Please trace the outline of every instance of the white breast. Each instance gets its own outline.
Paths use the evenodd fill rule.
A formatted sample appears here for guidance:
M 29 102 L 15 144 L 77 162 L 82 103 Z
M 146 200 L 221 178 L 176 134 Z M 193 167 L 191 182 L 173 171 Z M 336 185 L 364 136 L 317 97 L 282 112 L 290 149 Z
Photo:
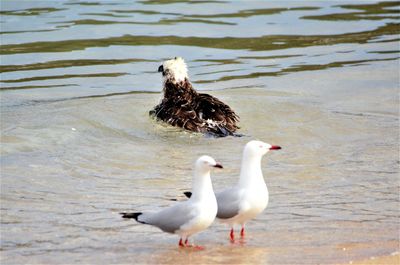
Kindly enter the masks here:
M 244 223 L 254 218 L 258 215 L 268 206 L 269 196 L 267 186 L 257 189 L 247 190 L 243 197 L 243 199 L 240 204 L 239 215 L 234 218 L 235 223 Z
M 198 211 L 197 216 L 189 222 L 180 228 L 177 232 L 179 234 L 183 234 L 188 236 L 204 230 L 212 224 L 216 217 L 217 211 L 217 202 L 214 195 L 210 197 L 196 205 L 196 211 Z

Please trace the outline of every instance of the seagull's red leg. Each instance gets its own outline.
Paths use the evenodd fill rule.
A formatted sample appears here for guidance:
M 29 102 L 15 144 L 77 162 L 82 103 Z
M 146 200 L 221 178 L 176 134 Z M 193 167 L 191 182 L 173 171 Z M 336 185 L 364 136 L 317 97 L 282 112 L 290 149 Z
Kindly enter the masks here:
M 187 237 L 184 243 L 185 245 L 185 247 L 194 247 L 194 245 L 190 244 L 189 245 L 188 237 Z
M 241 237 L 244 237 L 245 236 L 245 232 L 244 225 L 243 225 L 240 233 Z
M 231 242 L 234 242 L 234 230 L 232 227 L 230 233 L 230 238 Z
M 189 238 L 187 238 L 184 243 L 186 247 L 192 247 L 197 250 L 203 250 L 206 249 L 202 246 L 197 245 L 193 244 L 189 244 L 188 239 Z
M 180 238 L 179 243 L 179 247 L 184 247 L 185 246 L 182 241 L 182 238 Z

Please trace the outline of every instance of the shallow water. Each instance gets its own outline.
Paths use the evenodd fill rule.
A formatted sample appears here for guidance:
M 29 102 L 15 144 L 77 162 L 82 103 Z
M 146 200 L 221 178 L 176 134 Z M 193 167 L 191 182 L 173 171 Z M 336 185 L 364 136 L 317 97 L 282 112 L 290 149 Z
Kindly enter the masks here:
M 270 2 L 209 1 L 65 2 L 29 2 L 1 1 L 1 8 L 1 262 L 5 264 L 22 263 L 138 263 L 153 264 L 222 263 L 227 264 L 336 263 L 399 252 L 399 39 L 399 4 L 395 2 L 350 2 Z M 228 228 L 218 222 L 192 239 L 207 247 L 204 251 L 181 250 L 177 248 L 177 237 L 118 217 L 121 211 L 158 209 L 172 203 L 171 199 L 183 200 L 182 192 L 190 188 L 193 162 L 202 154 L 213 155 L 225 168 L 212 174 L 215 191 L 236 183 L 243 145 L 252 138 L 283 146 L 282 150 L 269 153 L 263 160 L 263 171 L 270 193 L 270 205 L 258 218 L 250 222 L 245 242 L 233 245 L 228 242 Z M 209 138 L 165 126 L 149 118 L 147 113 L 160 99 L 161 77 L 156 71 L 161 61 L 177 55 L 186 58 L 191 79 L 196 89 L 215 95 L 231 106 L 241 116 L 241 138 Z

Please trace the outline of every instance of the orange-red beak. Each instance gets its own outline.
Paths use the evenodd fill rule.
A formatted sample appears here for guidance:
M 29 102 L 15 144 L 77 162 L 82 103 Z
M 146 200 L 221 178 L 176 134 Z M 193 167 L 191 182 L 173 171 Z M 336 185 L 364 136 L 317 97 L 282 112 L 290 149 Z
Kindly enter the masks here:
M 281 149 L 281 147 L 277 145 L 272 145 L 270 148 L 270 150 L 277 150 Z

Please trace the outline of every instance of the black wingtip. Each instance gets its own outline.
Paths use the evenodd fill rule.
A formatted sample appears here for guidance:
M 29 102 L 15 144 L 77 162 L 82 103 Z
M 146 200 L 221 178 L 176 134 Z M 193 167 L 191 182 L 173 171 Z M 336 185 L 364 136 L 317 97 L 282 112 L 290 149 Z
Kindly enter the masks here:
M 142 212 L 135 212 L 133 213 L 120 213 L 122 216 L 122 218 L 133 219 L 134 219 L 139 222 L 138 219 L 139 216 L 142 215 Z
M 186 191 L 188 192 L 183 192 L 184 195 L 188 198 L 190 198 L 192 196 L 192 192 L 190 192 Z

